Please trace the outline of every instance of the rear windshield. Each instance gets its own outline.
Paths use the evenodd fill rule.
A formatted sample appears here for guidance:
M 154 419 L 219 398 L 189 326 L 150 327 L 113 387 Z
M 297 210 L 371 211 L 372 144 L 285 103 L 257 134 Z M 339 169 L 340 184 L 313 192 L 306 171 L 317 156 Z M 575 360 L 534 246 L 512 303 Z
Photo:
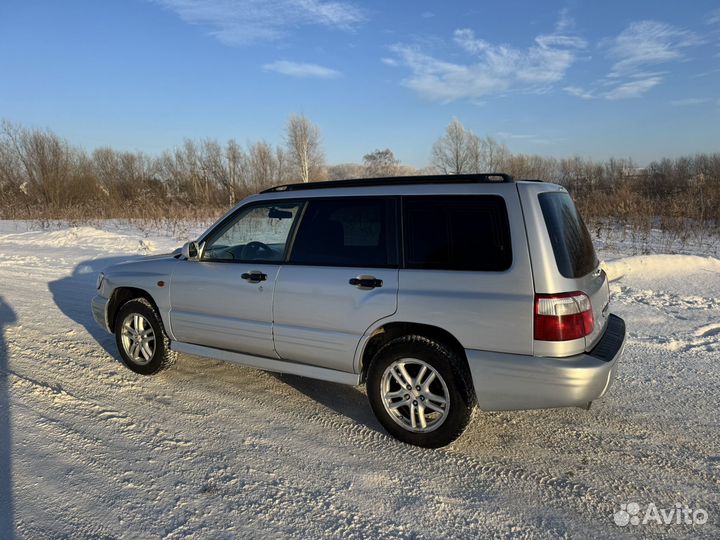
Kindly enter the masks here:
M 557 265 L 560 272 L 565 278 L 578 278 L 586 275 L 597 267 L 598 262 L 590 235 L 570 196 L 563 192 L 553 192 L 539 194 L 539 200 L 552 245 Z

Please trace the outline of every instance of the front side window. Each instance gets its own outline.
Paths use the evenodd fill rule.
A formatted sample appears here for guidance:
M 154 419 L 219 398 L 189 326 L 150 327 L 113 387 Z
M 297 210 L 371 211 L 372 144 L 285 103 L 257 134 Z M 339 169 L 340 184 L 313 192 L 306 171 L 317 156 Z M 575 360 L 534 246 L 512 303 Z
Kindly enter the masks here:
M 470 196 L 423 196 L 403 198 L 403 206 L 405 245 L 405 268 L 416 269 L 483 271 L 505 271 L 512 265 L 512 255 L 508 217 L 504 199 L 496 195 L 474 195 Z
M 326 266 L 378 267 L 390 267 L 398 264 L 396 233 L 396 203 L 395 199 L 377 198 L 334 198 L 310 200 L 298 229 L 290 260 L 294 264 Z
M 245 262 L 280 262 L 284 260 L 289 236 L 302 204 L 298 202 L 285 203 L 277 202 L 251 206 L 242 210 L 227 222 L 221 225 L 218 231 L 211 234 L 205 245 L 202 257 L 202 261 Z

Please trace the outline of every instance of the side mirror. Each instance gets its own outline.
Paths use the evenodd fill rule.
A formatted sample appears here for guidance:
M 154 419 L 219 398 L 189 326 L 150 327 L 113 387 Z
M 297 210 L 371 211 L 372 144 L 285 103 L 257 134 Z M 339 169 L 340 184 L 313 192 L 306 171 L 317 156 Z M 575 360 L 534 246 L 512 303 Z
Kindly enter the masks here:
M 195 241 L 191 241 L 184 244 L 181 250 L 182 257 L 190 261 L 196 261 L 200 259 L 202 252 L 202 246 Z

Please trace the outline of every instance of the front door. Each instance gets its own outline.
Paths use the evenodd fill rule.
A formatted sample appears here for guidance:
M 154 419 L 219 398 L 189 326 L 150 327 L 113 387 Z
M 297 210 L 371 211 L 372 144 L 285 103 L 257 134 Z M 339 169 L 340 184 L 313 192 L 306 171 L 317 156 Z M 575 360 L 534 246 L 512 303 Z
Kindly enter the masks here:
M 397 308 L 398 282 L 397 200 L 393 198 L 374 197 L 362 198 L 309 199 L 287 264 L 279 272 L 274 301 L 274 335 L 277 354 L 284 359 L 349 372 L 353 372 L 353 360 L 356 348 L 365 331 L 375 322 L 394 313 Z
M 170 283 L 171 312 L 170 317 L 172 332 L 177 341 L 268 357 L 275 357 L 272 335 L 272 308 L 274 288 L 280 267 L 285 258 L 288 241 L 302 203 L 277 201 L 246 205 L 221 223 L 208 235 L 199 261 L 183 260 L 178 262 Z

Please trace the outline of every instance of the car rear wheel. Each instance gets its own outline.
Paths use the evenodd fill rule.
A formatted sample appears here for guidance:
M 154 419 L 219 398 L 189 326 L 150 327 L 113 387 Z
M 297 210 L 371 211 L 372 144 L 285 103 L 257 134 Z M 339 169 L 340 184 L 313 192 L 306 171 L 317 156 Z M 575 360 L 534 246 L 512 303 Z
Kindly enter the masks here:
M 151 303 L 146 298 L 137 298 L 127 302 L 121 306 L 115 318 L 115 334 L 117 346 L 124 364 L 134 372 L 145 375 L 152 375 L 170 366 L 175 360 L 175 353 L 170 350 L 170 341 L 164 330 L 161 319 Z
M 396 438 L 410 444 L 434 448 L 447 445 L 460 436 L 470 421 L 475 401 L 465 360 L 452 350 L 441 343 L 424 337 L 415 335 L 401 337 L 390 341 L 377 352 L 369 368 L 367 382 L 367 393 L 374 412 L 381 423 Z

